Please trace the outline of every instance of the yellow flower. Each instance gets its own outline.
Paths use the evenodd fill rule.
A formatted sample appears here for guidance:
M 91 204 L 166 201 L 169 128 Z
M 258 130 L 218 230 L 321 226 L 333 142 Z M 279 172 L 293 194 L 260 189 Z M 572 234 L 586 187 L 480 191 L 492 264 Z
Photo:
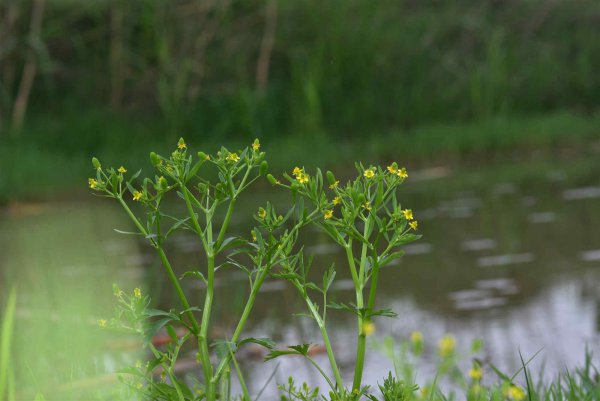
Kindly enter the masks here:
M 302 170 L 298 167 L 295 167 L 292 172 L 293 175 L 297 177 L 302 174 Z
M 236 162 L 240 160 L 240 157 L 236 154 L 238 153 L 229 153 L 226 159 L 229 161 L 234 162 Z
M 411 341 L 414 343 L 419 343 L 423 341 L 423 336 L 421 332 L 419 331 L 413 331 L 411 334 Z
M 369 201 L 365 202 L 362 206 L 365 210 L 369 211 L 371 210 L 371 206 Z
M 251 231 L 251 236 L 253 241 L 255 242 L 257 241 L 257 237 L 254 231 Z
M 179 150 L 184 150 L 188 147 L 187 146 L 184 141 L 183 138 L 180 138 L 177 146 Z
M 297 181 L 301 184 L 304 184 L 308 182 L 309 181 L 309 177 L 307 174 L 301 173 L 296 177 Z
M 396 166 L 394 165 L 389 165 L 391 166 L 387 166 L 387 169 L 390 173 L 395 174 L 399 171 L 398 170 Z
M 416 231 L 418 228 L 418 221 L 415 220 L 409 223 L 410 228 Z
M 365 170 L 363 175 L 368 179 L 370 179 L 374 177 L 375 175 L 375 173 L 373 169 L 371 168 L 366 170 Z
M 397 171 L 397 175 L 401 178 L 405 179 L 409 176 L 408 175 L 406 168 L 403 167 Z
M 519 401 L 523 400 L 526 396 L 525 391 L 521 388 L 515 385 L 511 385 L 508 389 L 504 391 L 505 395 L 506 396 L 514 400 Z
M 336 196 L 333 200 L 333 205 L 337 205 L 341 203 L 341 198 L 340 196 Z
M 477 365 L 469 370 L 468 372 L 468 376 L 473 379 L 476 380 L 480 380 L 483 376 L 483 369 L 479 366 Z
M 330 189 L 334 189 L 338 187 L 339 181 L 340 180 L 336 180 L 334 183 L 329 186 Z
M 265 209 L 261 207 L 260 207 L 258 211 L 258 216 L 260 219 L 264 219 L 267 215 L 267 213 Z
M 99 326 L 104 328 L 105 327 L 107 326 L 107 321 L 104 319 L 99 319 L 97 322 Z
M 324 218 L 325 219 L 329 219 L 333 217 L 333 211 L 331 210 L 326 210 L 323 212 Z
M 362 326 L 362 333 L 364 336 L 368 336 L 374 333 L 376 329 L 376 327 L 373 322 L 368 321 L 370 322 L 364 322 Z
M 142 192 L 138 191 L 135 191 L 133 194 L 133 200 L 135 201 L 139 201 L 142 197 L 143 196 Z
M 142 295 L 141 290 L 140 288 L 135 288 L 134 291 L 134 297 L 140 299 Z
M 127 171 L 122 165 L 120 168 L 119 166 L 118 172 L 122 174 L 126 173 Z
M 405 219 L 409 220 L 413 220 L 413 214 L 411 209 L 404 209 L 403 211 L 402 209 L 403 216 L 404 214 Z
M 252 149 L 255 151 L 258 151 L 260 147 L 260 144 L 258 139 L 255 139 L 252 145 Z
M 88 181 L 89 187 L 92 189 L 96 189 L 98 186 L 98 182 L 97 180 L 93 178 L 89 178 Z
M 439 352 L 442 357 L 449 357 L 454 351 L 454 347 L 455 349 L 456 342 L 453 336 L 449 335 L 445 335 L 445 336 L 441 338 L 438 345 L 439 345 Z

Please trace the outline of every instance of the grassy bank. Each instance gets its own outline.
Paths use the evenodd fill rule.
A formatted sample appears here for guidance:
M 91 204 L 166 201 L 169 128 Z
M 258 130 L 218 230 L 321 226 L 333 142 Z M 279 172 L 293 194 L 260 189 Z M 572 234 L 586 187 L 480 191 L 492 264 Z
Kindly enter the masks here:
M 285 135 L 271 139 L 261 138 L 264 149 L 268 152 L 272 170 L 276 173 L 289 168 L 293 164 L 312 166 L 318 165 L 327 167 L 347 165 L 358 159 L 367 162 L 379 160 L 395 160 L 410 167 L 429 167 L 433 164 L 460 164 L 466 161 L 486 163 L 494 159 L 501 161 L 541 153 L 548 153 L 564 147 L 575 148 L 584 146 L 600 139 L 600 112 L 584 116 L 565 112 L 530 117 L 514 118 L 488 118 L 476 122 L 421 126 L 410 130 L 379 132 L 364 131 L 358 138 L 338 139 L 331 135 Z M 95 154 L 107 164 L 150 167 L 147 157 L 150 150 L 167 150 L 175 146 L 163 136 L 165 126 L 161 118 L 147 119 L 128 118 L 106 112 L 66 115 L 62 120 L 48 115 L 28 123 L 21 140 L 0 142 L 0 200 L 37 199 L 74 193 L 85 188 L 86 177 L 91 173 L 90 157 Z M 222 144 L 231 148 L 246 145 L 254 139 L 250 134 L 231 139 L 207 136 L 205 132 L 195 130 L 181 133 L 193 147 L 213 150 Z

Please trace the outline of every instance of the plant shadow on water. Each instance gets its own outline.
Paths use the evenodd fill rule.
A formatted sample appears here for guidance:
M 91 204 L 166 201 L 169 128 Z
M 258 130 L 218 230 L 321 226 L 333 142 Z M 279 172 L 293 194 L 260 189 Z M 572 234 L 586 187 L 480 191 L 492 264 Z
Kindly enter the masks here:
M 581 364 L 586 346 L 599 353 L 600 263 L 600 191 L 595 191 L 600 164 L 592 161 L 590 171 L 572 176 L 568 166 L 554 166 L 552 174 L 540 174 L 513 183 L 497 172 L 476 179 L 468 178 L 453 185 L 435 181 L 413 182 L 403 188 L 402 201 L 414 206 L 424 240 L 406 248 L 407 254 L 398 264 L 385 268 L 378 305 L 394 309 L 400 316 L 395 320 L 380 320 L 376 337 L 390 335 L 397 340 L 406 340 L 415 329 L 423 331 L 426 344 L 433 344 L 446 333 L 453 333 L 459 340 L 458 348 L 479 337 L 487 343 L 483 354 L 497 365 L 512 372 L 519 368 L 518 347 L 528 356 L 544 348 L 533 369 L 545 365 L 544 374 L 553 375 L 564 367 Z M 110 288 L 114 281 L 124 288 L 145 287 L 159 306 L 173 305 L 174 294 L 166 290 L 154 254 L 135 237 L 115 234 L 113 228 L 125 229 L 120 211 L 96 201 L 6 213 L 0 223 L 0 241 L 5 252 L 0 260 L 4 283 L 17 282 L 19 293 L 14 341 L 15 377 L 18 383 L 27 383 L 32 392 L 42 391 L 49 400 L 75 398 L 100 384 L 86 379 L 115 380 L 106 374 L 142 358 L 128 339 L 97 328 L 97 320 L 110 314 L 114 303 Z M 319 341 L 318 333 L 309 320 L 292 314 L 302 309 L 288 284 L 273 280 L 264 284 L 246 331 L 254 337 L 269 336 L 282 345 Z M 232 269 L 227 279 L 216 283 L 217 299 L 228 299 L 227 304 L 215 303 L 214 320 L 222 323 L 212 335 L 225 335 L 239 314 L 245 298 L 246 284 Z M 331 313 L 329 325 L 341 365 L 352 366 L 355 320 L 343 314 Z M 240 358 L 252 393 L 257 393 L 272 374 L 278 362 L 260 362 L 264 354 L 251 348 Z M 196 244 L 180 234 L 169 249 L 178 273 L 203 265 Z M 274 381 L 285 384 L 287 372 L 294 371 L 297 380 L 323 384 L 302 358 L 281 359 Z M 315 253 L 315 266 L 327 266 L 344 258 L 336 250 L 324 245 L 318 232 L 304 233 L 308 252 Z M 376 353 L 365 361 L 365 383 L 374 385 L 392 366 Z M 242 215 L 251 216 L 271 193 L 257 193 L 245 198 Z M 352 294 L 342 271 L 333 286 L 336 300 L 347 301 Z M 251 220 L 231 222 L 234 232 L 249 233 Z M 186 288 L 191 300 L 199 300 L 202 289 L 197 283 Z M 194 355 L 188 355 L 181 367 L 199 373 Z M 265 391 L 264 398 L 276 397 L 274 384 Z M 276 202 L 287 203 L 285 195 L 275 194 Z

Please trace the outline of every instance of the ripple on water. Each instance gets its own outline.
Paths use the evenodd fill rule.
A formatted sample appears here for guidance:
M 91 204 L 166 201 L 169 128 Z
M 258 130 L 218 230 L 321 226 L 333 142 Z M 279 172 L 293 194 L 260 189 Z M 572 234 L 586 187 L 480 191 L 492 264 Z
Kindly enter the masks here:
M 532 213 L 527 217 L 529 222 L 534 224 L 538 224 L 551 223 L 555 221 L 557 216 L 556 213 L 552 212 L 535 212 L 537 213 Z
M 521 253 L 519 254 L 508 254 L 482 257 L 477 260 L 477 264 L 481 267 L 493 267 L 502 266 L 532 262 L 535 258 L 532 253 Z
M 463 241 L 462 245 L 462 249 L 466 251 L 478 251 L 495 249 L 497 242 L 493 239 L 483 238 L 481 239 L 477 239 L 467 240 Z
M 590 187 L 585 187 L 569 189 L 563 191 L 562 195 L 563 199 L 568 200 L 578 200 L 585 199 L 600 198 L 600 186 L 588 186 Z
M 586 261 L 600 261 L 600 249 L 596 249 L 598 250 L 592 250 L 581 252 L 579 256 L 581 260 Z

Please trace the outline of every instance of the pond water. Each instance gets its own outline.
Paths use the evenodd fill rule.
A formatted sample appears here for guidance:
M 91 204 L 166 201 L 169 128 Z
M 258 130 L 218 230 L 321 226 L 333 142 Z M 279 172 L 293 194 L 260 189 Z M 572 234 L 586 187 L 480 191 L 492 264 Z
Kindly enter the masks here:
M 520 368 L 519 349 L 526 359 L 541 350 L 531 366 L 537 373 L 550 376 L 561 370 L 583 364 L 586 348 L 595 353 L 597 362 L 600 349 L 600 158 L 595 154 L 572 161 L 498 167 L 490 170 L 453 173 L 446 168 L 414 173 L 402 188 L 402 205 L 413 209 L 424 238 L 406 247 L 404 259 L 382 271 L 377 307 L 389 307 L 399 314 L 397 319 L 378 319 L 374 343 L 389 335 L 398 341 L 406 340 L 413 330 L 422 330 L 428 350 L 425 355 L 425 373 L 431 366 L 436 342 L 447 332 L 457 337 L 459 351 L 467 351 L 471 339 L 482 338 L 485 343 L 483 356 L 510 373 Z M 95 319 L 111 315 L 113 281 L 124 288 L 143 287 L 161 306 L 177 305 L 152 250 L 134 237 L 117 234 L 112 228 L 129 229 L 123 213 L 109 201 L 97 199 L 82 203 L 40 204 L 7 209 L 0 221 L 0 264 L 4 283 L 18 282 L 19 290 L 17 357 L 23 372 L 42 377 L 50 366 L 54 373 L 47 383 L 103 375 L 142 356 L 133 352 L 137 345 L 96 330 Z M 281 346 L 303 343 L 322 343 L 312 321 L 295 315 L 305 310 L 290 285 L 272 279 L 265 284 L 246 331 L 249 336 L 273 338 Z M 213 320 L 220 323 L 212 333 L 216 338 L 231 332 L 247 293 L 245 277 L 230 270 L 219 277 Z M 314 371 L 300 359 L 289 358 L 264 364 L 250 352 L 242 361 L 248 373 L 251 392 L 256 393 L 275 371 L 273 382 L 284 383 L 290 371 L 300 379 L 323 385 Z M 351 281 L 343 271 L 345 257 L 320 232 L 305 232 L 306 251 L 316 256 L 314 269 L 335 262 L 340 272 L 334 285 L 337 301 L 352 301 Z M 328 325 L 345 379 L 350 383 L 353 368 L 356 321 L 349 313 L 333 312 L 328 315 Z M 198 244 L 191 236 L 175 236 L 168 250 L 179 273 L 202 265 Z M 375 384 L 393 365 L 376 351 L 366 359 L 365 384 Z M 258 191 L 247 198 L 243 208 L 248 216 L 272 194 Z M 192 300 L 201 300 L 203 287 L 190 280 L 184 282 Z M 232 220 L 232 231 L 247 236 L 253 221 Z M 77 361 L 91 361 L 84 370 L 72 371 Z M 286 194 L 275 194 L 275 203 L 286 205 Z M 276 389 L 272 382 L 264 398 L 274 397 Z M 315 357 L 327 367 L 325 355 Z M 193 355 L 184 355 L 183 361 L 193 361 Z M 71 365 L 70 376 L 61 370 Z

